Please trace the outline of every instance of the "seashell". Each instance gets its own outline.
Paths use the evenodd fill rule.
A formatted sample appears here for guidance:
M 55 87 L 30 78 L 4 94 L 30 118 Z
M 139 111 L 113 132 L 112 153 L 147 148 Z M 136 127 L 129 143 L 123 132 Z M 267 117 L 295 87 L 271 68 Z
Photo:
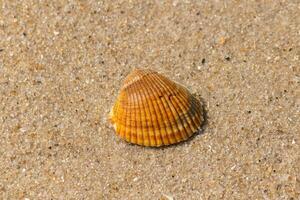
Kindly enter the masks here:
M 194 134 L 200 127 L 204 121 L 202 105 L 199 100 L 194 97 L 186 88 L 179 84 L 174 82 L 162 75 L 152 70 L 146 69 L 135 69 L 125 79 L 122 87 L 115 103 L 110 112 L 110 119 L 114 127 L 117 134 L 122 138 L 128 142 L 140 145 L 157 147 L 177 143 L 186 140 Z

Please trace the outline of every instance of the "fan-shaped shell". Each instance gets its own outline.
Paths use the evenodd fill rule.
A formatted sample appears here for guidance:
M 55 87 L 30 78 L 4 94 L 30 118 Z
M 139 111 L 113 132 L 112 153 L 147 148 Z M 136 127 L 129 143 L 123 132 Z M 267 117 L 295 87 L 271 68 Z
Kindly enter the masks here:
M 199 129 L 203 122 L 203 111 L 200 102 L 184 87 L 170 80 L 164 76 L 154 71 L 147 69 L 136 69 L 129 74 L 126 78 L 115 103 L 110 113 L 110 118 L 115 128 L 117 134 L 126 141 L 132 143 L 145 146 L 158 146 L 174 144 L 186 140 L 191 136 Z

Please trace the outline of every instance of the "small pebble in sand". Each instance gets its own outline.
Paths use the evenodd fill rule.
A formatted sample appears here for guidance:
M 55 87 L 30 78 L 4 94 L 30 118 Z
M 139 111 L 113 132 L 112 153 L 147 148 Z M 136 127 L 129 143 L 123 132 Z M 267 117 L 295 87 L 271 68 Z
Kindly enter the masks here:
M 199 130 L 204 121 L 202 105 L 199 100 L 195 97 L 183 86 L 174 82 L 162 75 L 152 70 L 144 69 L 136 69 L 128 75 L 124 82 L 117 100 L 110 113 L 110 118 L 118 135 L 128 142 L 140 145 L 156 147 L 173 144 L 186 140 Z
M 231 60 L 230 56 L 225 56 L 225 60 L 230 61 Z
M 224 37 L 220 37 L 218 42 L 220 46 L 221 45 L 225 45 L 225 43 L 226 43 L 228 39 Z

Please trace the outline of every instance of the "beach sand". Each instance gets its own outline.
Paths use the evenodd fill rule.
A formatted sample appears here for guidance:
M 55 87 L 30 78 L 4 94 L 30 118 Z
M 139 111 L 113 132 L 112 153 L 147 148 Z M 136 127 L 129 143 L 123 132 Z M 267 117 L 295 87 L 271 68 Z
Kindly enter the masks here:
M 160 199 L 290 199 L 300 199 L 300 52 L 300 5 L 299 1 L 157 1 L 42 1 L 38 4 L 35 0 L 20 1 L 0 0 L 0 199 Z M 163 148 L 147 148 L 126 143 L 117 136 L 107 118 L 109 111 L 115 100 L 123 80 L 130 71 L 136 67 L 153 69 L 189 88 L 191 92 L 199 94 L 205 103 L 207 118 L 202 133 L 181 144 Z

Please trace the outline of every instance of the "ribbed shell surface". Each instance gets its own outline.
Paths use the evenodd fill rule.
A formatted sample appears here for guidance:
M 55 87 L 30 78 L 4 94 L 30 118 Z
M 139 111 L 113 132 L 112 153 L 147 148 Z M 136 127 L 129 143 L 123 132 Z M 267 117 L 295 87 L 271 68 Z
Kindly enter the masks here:
M 132 143 L 145 146 L 160 146 L 174 144 L 186 140 L 196 132 L 200 127 L 203 121 L 203 113 L 201 104 L 187 89 L 154 71 L 146 69 L 136 69 L 127 76 L 117 98 L 116 102 L 111 111 L 110 118 L 115 128 L 117 134 L 126 141 Z

